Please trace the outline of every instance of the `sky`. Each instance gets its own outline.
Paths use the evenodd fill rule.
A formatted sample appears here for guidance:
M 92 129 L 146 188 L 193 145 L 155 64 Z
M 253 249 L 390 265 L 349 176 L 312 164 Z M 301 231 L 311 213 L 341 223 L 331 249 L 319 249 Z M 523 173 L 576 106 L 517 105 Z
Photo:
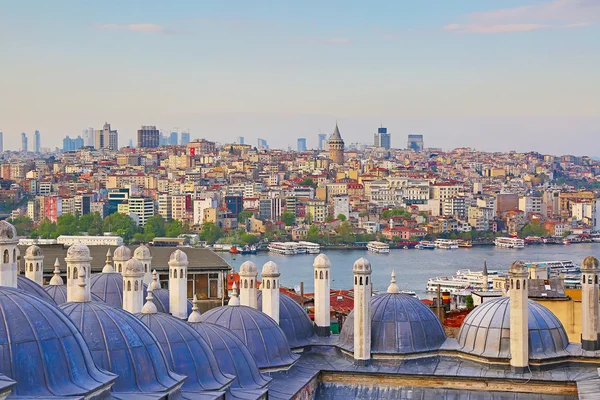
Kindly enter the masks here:
M 76 136 L 89 127 L 100 128 L 107 121 L 120 132 L 120 145 L 126 146 L 141 125 L 154 125 L 164 131 L 189 129 L 192 137 L 227 143 L 242 135 L 250 145 L 260 137 L 266 139 L 271 147 L 295 148 L 297 137 L 306 137 L 310 148 L 317 145 L 317 133 L 331 133 L 337 120 L 345 143 L 371 143 L 376 128 L 386 125 L 394 147 L 405 147 L 408 133 L 423 133 L 426 146 L 448 149 L 467 146 L 488 151 L 536 151 L 553 154 L 600 155 L 600 0 L 342 0 L 280 0 L 160 1 L 0 0 L 0 131 L 4 132 L 4 149 L 20 149 L 20 132 L 28 132 L 31 146 L 35 129 L 42 133 L 42 147 L 60 146 L 65 135 Z

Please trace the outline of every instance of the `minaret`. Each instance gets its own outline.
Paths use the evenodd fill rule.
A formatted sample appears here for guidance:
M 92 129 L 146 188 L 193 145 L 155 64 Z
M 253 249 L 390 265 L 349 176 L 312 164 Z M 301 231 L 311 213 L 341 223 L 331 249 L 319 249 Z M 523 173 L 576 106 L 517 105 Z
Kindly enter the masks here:
M 0 223 L 0 286 L 3 286 L 17 288 L 18 263 L 18 251 L 17 247 L 18 243 L 17 232 L 14 226 L 3 219 Z
M 88 247 L 80 242 L 78 242 L 69 247 L 67 251 L 67 255 L 65 259 L 67 267 L 67 302 L 83 300 L 76 300 L 86 296 L 79 293 L 80 286 L 79 281 L 80 276 L 85 280 L 84 291 L 90 292 L 90 272 L 92 258 Z
M 149 249 L 145 244 L 141 244 L 134 252 L 134 258 L 138 259 L 143 265 L 144 269 L 144 276 L 143 280 L 145 284 L 149 285 L 152 280 L 152 256 Z
M 188 259 L 186 254 L 178 249 L 171 254 L 169 264 L 169 305 L 170 313 L 174 316 L 181 319 L 187 319 L 187 273 Z
M 228 305 L 231 306 L 239 306 L 240 304 L 240 300 L 238 294 L 237 284 L 234 282 L 232 286 L 232 294 L 228 302 Z
M 201 319 L 201 314 L 198 309 L 197 305 L 198 303 L 197 297 L 195 294 L 192 303 L 192 311 L 188 318 L 187 322 L 190 323 L 197 323 L 202 322 Z
M 319 254 L 315 259 L 313 264 L 314 270 L 314 320 L 316 327 L 317 334 L 320 336 L 330 336 L 330 328 L 330 274 L 331 264 L 329 258 L 324 254 Z
M 388 285 L 387 293 L 393 293 L 397 294 L 400 293 L 400 290 L 397 284 L 396 283 L 396 279 L 395 270 L 393 270 L 391 274 L 391 282 L 389 286 Z
M 262 311 L 268 315 L 279 324 L 280 295 L 279 286 L 279 280 L 280 274 L 278 265 L 272 261 L 267 261 L 264 265 L 261 273 Z
M 60 265 L 59 260 L 60 259 L 56 258 L 54 265 L 53 277 L 51 279 L 49 283 L 51 285 L 64 285 L 64 281 L 60 275 Z
M 584 259 L 581 268 L 582 312 L 582 328 L 581 341 L 583 350 L 593 351 L 600 350 L 600 336 L 598 332 L 600 328 L 599 319 L 600 308 L 599 297 L 598 275 L 600 274 L 599 263 L 597 258 L 589 256 Z
M 354 264 L 353 270 L 354 280 L 354 358 L 357 363 L 361 365 L 368 365 L 371 357 L 371 284 L 370 280 L 371 274 L 371 264 L 366 258 L 360 258 Z
M 482 291 L 486 292 L 488 289 L 489 284 L 488 277 L 487 263 L 485 257 L 484 259 L 484 265 L 482 275 Z
M 156 314 L 158 311 L 156 306 L 153 301 L 152 289 L 148 289 L 147 293 L 146 302 L 142 308 L 140 313 L 147 314 Z
M 258 274 L 256 265 L 250 261 L 246 261 L 241 265 L 239 274 L 240 278 L 240 305 L 248 306 L 257 309 L 257 278 Z
M 528 312 L 528 291 L 527 287 L 528 273 L 526 265 L 520 261 L 516 261 L 509 267 L 509 283 L 510 287 L 509 291 L 510 303 L 510 352 L 511 356 L 510 363 L 512 371 L 516 373 L 523 373 L 528 370 L 529 345 Z
M 344 142 L 339 131 L 338 125 L 336 121 L 336 125 L 333 132 L 328 141 L 329 151 L 329 156 L 333 163 L 340 165 L 344 165 Z
M 144 288 L 143 281 L 144 273 L 143 264 L 135 258 L 132 258 L 124 264 L 122 276 L 123 276 L 123 309 L 133 314 L 141 312 L 144 302 L 143 290 Z
M 103 268 L 102 273 L 111 273 L 115 272 L 112 263 L 112 255 L 110 249 L 108 249 L 106 256 L 106 260 L 105 265 Z
M 36 245 L 31 245 L 33 246 L 28 247 L 25 253 L 24 259 L 25 265 L 25 276 L 38 284 L 43 286 L 43 265 L 44 257 L 42 249 Z

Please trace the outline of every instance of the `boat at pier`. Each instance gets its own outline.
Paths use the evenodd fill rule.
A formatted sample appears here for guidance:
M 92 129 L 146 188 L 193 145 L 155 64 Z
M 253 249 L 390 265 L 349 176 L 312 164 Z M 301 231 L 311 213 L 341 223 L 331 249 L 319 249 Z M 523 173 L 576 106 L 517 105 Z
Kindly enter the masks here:
M 415 245 L 416 250 L 417 249 L 424 250 L 434 250 L 436 247 L 434 243 L 427 241 L 422 241 L 418 243 L 420 244 Z
M 434 243 L 435 247 L 441 249 L 458 249 L 459 246 L 457 241 L 456 240 L 446 239 L 437 239 Z
M 372 241 L 367 244 L 367 247 L 368 251 L 377 254 L 389 254 L 390 252 L 390 246 L 386 243 L 376 241 Z
M 269 251 L 275 253 L 285 255 L 296 255 L 298 252 L 298 244 L 294 242 L 271 242 L 268 247 Z
M 525 242 L 524 240 L 520 238 L 506 237 L 499 237 L 495 239 L 494 243 L 496 247 L 513 249 L 524 248 L 525 246 Z

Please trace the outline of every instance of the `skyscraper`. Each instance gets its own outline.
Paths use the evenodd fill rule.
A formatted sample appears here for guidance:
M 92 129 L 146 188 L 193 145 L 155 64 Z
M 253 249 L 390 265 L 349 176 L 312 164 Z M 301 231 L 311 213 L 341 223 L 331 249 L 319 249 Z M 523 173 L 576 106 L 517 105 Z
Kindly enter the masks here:
M 330 137 L 328 142 L 329 152 L 329 157 L 335 164 L 342 165 L 344 164 L 344 142 L 339 131 L 338 124 L 336 123 L 335 129 Z
M 241 144 L 241 145 L 245 144 L 245 140 L 244 137 L 240 136 L 237 139 L 237 144 Z
M 111 151 L 118 151 L 118 134 L 117 130 L 111 130 L 111 124 L 105 123 L 102 130 L 96 130 L 94 134 L 94 147 L 96 150 L 107 149 Z
M 23 152 L 27 152 L 28 150 L 28 141 L 27 134 L 24 132 L 23 131 L 21 135 L 22 143 L 21 149 Z
M 261 138 L 258 138 L 257 143 L 257 147 L 260 151 L 260 149 L 264 150 L 268 150 L 269 148 L 268 144 L 266 140 Z
M 110 124 L 109 126 L 109 150 L 113 151 L 117 151 L 119 150 L 119 146 L 118 131 L 116 130 L 110 130 Z
M 319 135 L 318 133 L 318 149 L 321 150 L 325 150 L 325 146 L 327 139 L 327 135 L 325 134 L 320 133 Z
M 77 137 L 72 139 L 67 135 L 63 140 L 63 152 L 65 152 L 77 150 L 83 147 L 84 147 L 84 139 L 80 136 Z
M 169 140 L 169 145 L 174 146 L 178 145 L 178 134 L 175 130 L 174 132 L 171 132 Z
M 181 140 L 180 144 L 183 145 L 187 145 L 190 141 L 190 134 L 191 133 L 183 131 L 185 132 L 181 132 L 181 135 L 180 140 Z
M 1 154 L 4 150 L 3 149 L 3 134 L 4 133 L 0 132 L 0 152 Z
M 421 151 L 425 148 L 424 147 L 423 135 L 419 134 L 409 134 L 408 137 L 407 148 L 411 150 L 417 151 Z
M 377 133 L 374 134 L 374 146 L 377 147 L 382 147 L 389 150 L 391 147 L 391 141 L 390 134 L 387 133 L 387 128 L 381 127 L 379 127 Z
M 306 138 L 298 138 L 297 141 L 297 151 L 300 152 L 305 152 L 307 151 Z
M 157 148 L 160 144 L 160 133 L 156 126 L 142 126 L 137 132 L 137 136 L 138 148 Z M 172 140 L 172 134 L 171 137 Z
M 91 127 L 83 131 L 83 134 L 84 146 L 89 146 L 93 147 L 95 143 L 95 130 Z
M 41 137 L 40 133 L 37 129 L 34 134 L 34 152 L 37 154 L 41 153 L 40 152 L 40 147 Z

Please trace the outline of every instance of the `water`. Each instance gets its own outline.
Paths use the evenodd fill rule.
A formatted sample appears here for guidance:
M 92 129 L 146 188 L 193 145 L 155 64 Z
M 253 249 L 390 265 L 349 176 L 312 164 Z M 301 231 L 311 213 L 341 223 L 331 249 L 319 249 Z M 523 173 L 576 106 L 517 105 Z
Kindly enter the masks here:
M 331 260 L 331 286 L 335 289 L 351 289 L 353 285 L 352 269 L 354 261 L 361 257 L 367 258 L 372 264 L 372 280 L 374 290 L 385 290 L 389 284 L 392 270 L 396 271 L 397 282 L 401 289 L 415 291 L 419 297 L 426 297 L 426 285 L 429 278 L 440 276 L 452 276 L 460 269 L 482 270 L 485 258 L 489 270 L 507 271 L 511 263 L 517 260 L 528 262 L 535 261 L 570 260 L 579 266 L 585 257 L 590 255 L 600 258 L 600 244 L 596 243 L 568 245 L 540 245 L 528 246 L 524 249 L 502 249 L 491 246 L 477 246 L 469 249 L 441 250 L 393 250 L 387 255 L 370 254 L 365 250 L 344 251 L 340 250 L 322 250 Z M 313 292 L 313 280 L 312 276 L 314 255 L 286 256 L 265 252 L 254 255 L 233 255 L 221 253 L 222 257 L 238 271 L 241 264 L 249 259 L 258 265 L 259 275 L 263 264 L 271 260 L 279 265 L 281 273 L 281 284 L 287 287 L 293 287 L 304 281 L 305 292 Z

